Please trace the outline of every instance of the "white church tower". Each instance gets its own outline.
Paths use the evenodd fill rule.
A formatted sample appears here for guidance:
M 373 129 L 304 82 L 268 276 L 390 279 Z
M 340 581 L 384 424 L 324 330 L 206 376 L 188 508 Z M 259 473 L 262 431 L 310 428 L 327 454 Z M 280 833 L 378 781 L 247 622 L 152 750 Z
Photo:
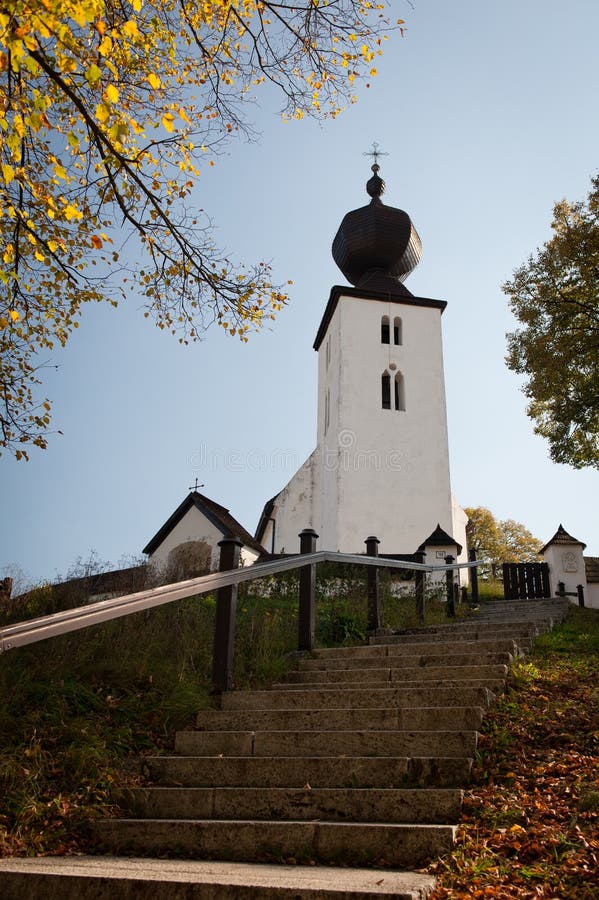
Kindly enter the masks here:
M 410 554 L 417 550 L 440 524 L 449 541 L 465 546 L 465 514 L 451 499 L 441 324 L 445 301 L 413 296 L 402 283 L 421 258 L 421 242 L 408 214 L 381 202 L 385 186 L 375 161 L 367 188 L 371 203 L 345 215 L 332 246 L 333 257 L 352 287 L 333 286 L 314 344 L 318 357 L 318 405 L 317 448 L 287 485 L 264 509 L 255 537 L 271 552 L 298 552 L 298 531 L 311 526 L 319 535 L 318 548 L 362 553 L 367 535 L 379 537 L 381 554 Z

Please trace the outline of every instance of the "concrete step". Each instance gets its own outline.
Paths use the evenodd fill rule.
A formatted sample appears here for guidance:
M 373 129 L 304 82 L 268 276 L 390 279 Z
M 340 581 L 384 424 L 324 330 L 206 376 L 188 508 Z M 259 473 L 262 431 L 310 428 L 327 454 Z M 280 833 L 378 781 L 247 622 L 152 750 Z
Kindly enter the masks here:
M 488 638 L 489 634 L 503 636 L 505 632 L 514 633 L 521 635 L 534 635 L 538 627 L 538 623 L 525 620 L 516 621 L 510 620 L 493 622 L 476 620 L 468 620 L 463 622 L 430 626 L 413 627 L 397 630 L 391 633 L 398 636 L 431 635 L 453 636 L 458 635 L 474 635 L 475 640 L 479 634 L 482 638 Z
M 374 708 L 280 709 L 252 709 L 228 711 L 214 710 L 202 710 L 196 716 L 196 726 L 198 730 L 211 731 L 229 731 L 252 730 L 258 731 L 315 730 L 399 730 L 426 731 L 438 728 L 446 731 L 455 730 L 479 730 L 484 713 L 482 707 L 442 707 Z
M 449 852 L 453 844 L 456 827 L 449 825 L 387 824 L 357 823 L 203 820 L 108 819 L 96 822 L 95 831 L 105 851 L 115 854 L 175 854 L 180 857 L 241 861 L 280 861 L 291 858 L 299 862 L 314 861 L 355 866 L 374 865 L 421 867 L 434 858 Z
M 447 682 L 441 687 L 425 683 L 405 683 L 401 686 L 372 689 L 345 689 L 334 686 L 326 690 L 295 689 L 234 692 L 223 694 L 221 700 L 223 710 L 260 709 L 342 709 L 355 707 L 360 708 L 383 708 L 387 707 L 410 708 L 430 706 L 471 706 L 487 708 L 494 698 L 492 690 L 486 686 L 467 685 L 463 682 Z M 503 681 L 491 682 L 498 691 L 503 689 Z
M 136 818 L 169 819 L 182 819 L 306 821 L 311 820 L 332 821 L 447 824 L 459 819 L 464 793 L 458 789 L 424 788 L 405 789 L 315 788 L 306 783 L 302 788 L 242 787 L 191 788 L 155 787 L 130 789 L 119 793 L 119 799 Z
M 296 731 L 267 731 L 257 732 L 250 730 L 234 732 L 209 731 L 192 731 L 178 732 L 175 741 L 175 752 L 185 755 L 199 756 L 296 757 L 314 756 L 321 757 L 337 756 L 350 757 L 378 756 L 437 757 L 441 752 L 446 757 L 472 758 L 477 744 L 478 732 L 474 730 L 454 731 Z
M 400 634 L 372 637 L 368 640 L 371 646 L 392 645 L 405 647 L 419 644 L 424 641 L 445 647 L 450 645 L 454 650 L 469 643 L 485 642 L 491 640 L 497 641 L 510 640 L 516 643 L 521 649 L 525 646 L 528 650 L 532 644 L 533 636 L 529 631 L 523 631 L 515 629 L 510 629 L 499 633 L 494 630 L 482 635 L 477 631 L 470 632 L 466 631 L 462 633 L 456 632 L 450 633 Z
M 426 900 L 434 887 L 434 877 L 419 873 L 308 866 L 255 865 L 231 862 L 134 858 L 76 856 L 64 858 L 0 859 L 0 876 L 3 900 L 368 900 L 385 897 L 395 900 Z
M 441 787 L 460 787 L 467 783 L 473 762 L 470 758 L 427 757 L 386 757 L 384 761 L 371 757 L 241 757 L 165 756 L 161 757 L 147 757 L 140 760 L 140 771 L 148 781 L 170 786 L 203 787 L 283 787 L 300 788 L 308 784 L 314 788 L 331 787 L 379 788 L 420 787 L 430 785 Z
M 366 682 L 376 682 L 391 683 L 408 681 L 429 680 L 449 681 L 474 679 L 479 680 L 489 679 L 500 680 L 506 678 L 508 669 L 507 665 L 480 665 L 446 666 L 439 665 L 435 666 L 395 667 L 377 668 L 371 667 L 361 670 L 352 669 L 306 670 L 288 673 L 288 683 L 309 684 L 313 682 L 323 683 Z M 282 685 L 274 684 L 273 689 L 280 689 Z
M 383 667 L 402 668 L 416 668 L 420 670 L 437 667 L 454 667 L 488 665 L 509 665 L 513 660 L 513 654 L 505 652 L 476 652 L 448 654 L 436 652 L 431 654 L 416 653 L 395 654 L 391 656 L 358 657 L 302 658 L 298 660 L 298 671 L 304 672 L 321 671 L 336 671 L 350 669 L 374 669 Z
M 362 691 L 366 690 L 374 691 L 389 687 L 399 687 L 412 690 L 422 690 L 429 687 L 437 689 L 445 687 L 449 684 L 458 688 L 464 687 L 487 688 L 494 694 L 504 690 L 505 684 L 505 679 L 455 679 L 451 681 L 440 679 L 421 678 L 416 681 L 403 681 L 399 679 L 393 682 L 385 681 L 341 681 L 331 681 L 298 683 L 288 682 L 272 685 L 267 689 L 275 694 L 282 691 L 309 692 L 317 693 L 330 690 Z
M 316 648 L 312 652 L 312 658 L 316 660 L 349 659 L 371 659 L 409 655 L 450 655 L 461 654 L 506 652 L 518 656 L 520 655 L 520 645 L 508 638 L 475 641 L 461 640 L 446 641 L 424 640 L 402 644 L 392 639 L 386 639 L 378 644 L 371 644 L 353 647 Z M 529 646 L 529 641 L 522 642 Z

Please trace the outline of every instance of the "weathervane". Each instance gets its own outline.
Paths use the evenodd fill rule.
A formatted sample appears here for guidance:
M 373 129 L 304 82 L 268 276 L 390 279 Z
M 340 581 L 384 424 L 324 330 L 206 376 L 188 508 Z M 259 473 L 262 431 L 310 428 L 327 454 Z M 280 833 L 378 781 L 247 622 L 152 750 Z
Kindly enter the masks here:
M 378 158 L 381 156 L 388 156 L 389 154 L 385 152 L 379 150 L 379 144 L 375 141 L 372 146 L 372 150 L 363 153 L 362 155 L 372 157 L 374 160 L 374 166 L 376 166 L 378 171 L 379 166 L 378 163 Z
M 197 492 L 198 488 L 202 488 L 206 485 L 198 483 L 198 478 L 196 477 L 195 481 L 195 485 L 188 488 L 188 490 Z

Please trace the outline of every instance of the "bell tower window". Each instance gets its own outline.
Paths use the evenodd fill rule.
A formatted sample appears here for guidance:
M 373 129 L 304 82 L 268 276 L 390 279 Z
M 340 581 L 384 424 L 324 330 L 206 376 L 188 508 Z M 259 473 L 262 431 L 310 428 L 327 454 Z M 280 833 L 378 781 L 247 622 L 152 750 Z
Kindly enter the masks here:
M 403 344 L 402 335 L 402 321 L 400 317 L 395 317 L 393 323 L 393 341 L 394 345 L 399 346 Z
M 388 316 L 383 316 L 381 322 L 381 344 L 390 344 L 390 322 Z
M 391 409 L 391 377 L 388 371 L 386 371 L 382 374 L 381 381 L 382 407 L 384 409 Z

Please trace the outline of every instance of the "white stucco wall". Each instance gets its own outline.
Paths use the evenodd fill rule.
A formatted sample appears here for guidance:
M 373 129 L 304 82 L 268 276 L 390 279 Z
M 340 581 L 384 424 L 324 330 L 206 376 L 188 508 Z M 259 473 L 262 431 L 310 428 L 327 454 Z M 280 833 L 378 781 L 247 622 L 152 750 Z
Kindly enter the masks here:
M 587 586 L 585 590 L 585 606 L 592 608 L 599 609 L 599 584 L 595 583 L 587 583 Z
M 378 536 L 380 553 L 413 553 L 438 524 L 463 546 L 462 559 L 466 559 L 465 513 L 451 497 L 441 330 L 441 312 L 439 308 L 367 299 L 341 295 L 318 351 L 318 391 L 317 448 L 277 497 L 272 515 L 276 520 L 274 552 L 298 552 L 298 531 L 311 526 L 319 535 L 318 548 L 364 553 L 364 539 L 371 534 Z M 405 410 L 381 409 L 381 376 L 386 369 L 393 377 L 399 370 L 404 377 Z M 391 326 L 390 344 L 381 344 L 381 318 L 388 315 Z M 393 344 L 393 318 L 401 317 L 402 344 Z M 272 523 L 268 524 L 262 539 L 263 546 L 272 549 Z
M 464 510 L 452 494 L 452 530 L 449 532 L 463 549 L 458 557 L 459 562 L 468 562 L 468 551 L 466 529 L 468 517 Z M 459 569 L 459 578 L 460 586 L 468 586 L 469 582 L 469 569 Z
M 319 351 L 319 392 L 318 449 L 322 467 L 322 497 L 321 548 L 363 552 L 365 537 L 372 533 L 380 538 L 380 553 L 413 552 L 438 523 L 451 534 L 453 523 L 449 470 L 440 309 L 341 296 Z M 405 410 L 381 409 L 381 376 L 386 369 L 393 378 L 398 371 L 404 376 Z M 385 315 L 402 319 L 402 345 L 390 344 L 381 344 L 381 318 Z M 329 392 L 330 421 L 325 433 L 325 411 Z
M 559 582 L 563 582 L 567 592 L 576 592 L 578 584 L 582 584 L 585 591 L 585 599 L 588 594 L 588 590 L 583 553 L 583 548 L 581 544 L 563 544 L 555 543 L 548 546 L 543 554 L 544 560 L 549 565 L 549 574 L 551 595 L 555 597 Z M 576 597 L 568 597 L 573 604 L 578 602 Z
M 212 547 L 211 564 L 211 570 L 217 570 L 219 565 L 220 551 L 217 543 L 223 539 L 223 533 L 195 507 L 191 507 L 178 523 L 170 532 L 163 541 L 148 558 L 148 563 L 159 569 L 166 568 L 169 554 L 173 549 L 181 544 L 191 541 L 204 541 Z M 240 557 L 243 565 L 251 565 L 258 557 L 257 552 L 247 547 L 241 549 Z
M 317 462 L 317 452 L 314 451 L 279 494 L 275 502 L 272 516 L 276 521 L 274 547 L 274 553 L 299 553 L 299 532 L 306 528 L 314 528 L 319 534 L 319 468 Z M 271 553 L 273 545 L 272 534 L 273 524 L 269 522 L 262 538 L 262 545 Z M 318 547 L 322 547 L 319 540 Z

